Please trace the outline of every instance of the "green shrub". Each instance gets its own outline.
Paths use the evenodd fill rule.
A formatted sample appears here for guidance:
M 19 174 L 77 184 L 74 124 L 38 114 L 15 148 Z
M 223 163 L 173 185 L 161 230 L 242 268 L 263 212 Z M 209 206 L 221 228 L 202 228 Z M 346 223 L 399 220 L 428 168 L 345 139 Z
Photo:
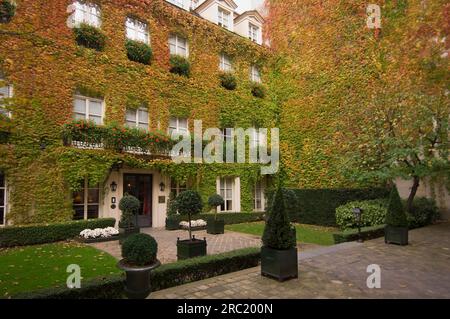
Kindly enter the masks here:
M 151 272 L 150 279 L 152 291 L 156 291 L 197 281 L 258 266 L 260 259 L 260 248 L 247 248 L 221 254 L 198 257 L 169 264 L 165 264 Z M 55 288 L 44 289 L 37 291 L 16 295 L 12 299 L 114 299 L 123 297 L 124 278 L 123 275 L 113 275 L 103 278 L 84 280 L 81 289 Z
M 102 52 L 106 44 L 106 37 L 99 28 L 83 23 L 73 29 L 75 35 L 75 39 L 78 44 L 85 47 L 97 50 Z
M 265 212 L 260 212 L 256 213 L 252 212 L 250 213 L 217 213 L 221 220 L 224 220 L 225 224 L 228 225 L 244 223 L 248 223 L 262 221 L 264 220 Z M 196 214 L 191 216 L 192 220 L 196 220 L 200 219 L 207 220 L 214 215 L 210 213 L 203 213 L 201 214 Z M 168 217 L 173 222 L 177 221 L 178 223 L 182 221 L 186 221 L 186 217 L 179 215 L 172 215 Z
M 155 263 L 157 259 L 157 252 L 158 246 L 156 240 L 152 236 L 141 233 L 130 235 L 123 243 L 122 246 L 122 256 L 127 264 L 135 266 L 145 266 L 150 265 Z
M 131 195 L 125 194 L 127 195 L 123 196 L 119 203 L 119 208 L 122 212 L 121 219 L 119 223 L 119 227 L 122 228 L 131 228 L 135 226 L 136 220 L 135 222 L 136 215 L 137 215 L 140 208 L 140 201 L 135 197 Z
M 439 209 L 437 208 L 436 203 L 433 199 L 423 198 L 416 198 L 413 202 L 412 210 L 410 214 L 408 214 L 408 223 L 410 229 L 415 228 L 426 226 L 431 224 L 435 222 L 439 217 Z
M 291 221 L 306 224 L 329 226 L 336 226 L 335 212 L 336 208 L 350 201 L 375 199 L 388 197 L 390 191 L 385 188 L 372 188 L 368 189 L 291 189 L 296 195 L 297 203 L 297 207 L 287 207 L 289 215 Z M 269 191 L 266 198 L 270 199 L 273 195 L 273 191 Z
M 253 83 L 251 87 L 251 92 L 254 97 L 260 98 L 264 98 L 266 93 L 265 91 L 266 91 L 263 85 L 259 83 Z
M 9 226 L 0 228 L 0 247 L 8 247 L 41 244 L 48 243 L 70 239 L 77 237 L 82 230 L 87 229 L 114 227 L 116 222 L 114 218 L 106 218 L 104 219 L 99 219 L 72 221 L 63 223 L 30 225 L 22 226 Z
M 235 76 L 230 72 L 224 72 L 219 75 L 219 78 L 222 86 L 223 87 L 228 90 L 235 90 L 237 86 L 237 82 Z
M 265 247 L 282 250 L 290 249 L 296 247 L 296 238 L 295 227 L 292 226 L 289 220 L 287 212 L 286 212 L 282 189 L 278 189 L 275 194 L 274 200 L 273 200 L 269 210 L 269 214 L 267 219 L 266 224 L 262 238 L 263 244 Z
M 132 61 L 144 64 L 149 65 L 153 56 L 153 53 L 151 47 L 145 43 L 139 41 L 127 40 L 125 44 L 125 45 L 127 52 L 127 57 Z
M 355 201 L 349 202 L 344 205 L 340 206 L 336 209 L 336 224 L 342 229 L 358 228 L 353 212 L 354 208 L 358 207 L 362 209 L 361 222 L 361 227 L 374 226 L 384 224 L 387 210 L 387 199 L 374 199 L 376 200 L 359 201 Z
M 217 194 L 213 194 L 215 195 L 211 195 L 208 200 L 208 205 L 212 208 L 216 208 L 224 204 L 224 200 L 221 195 Z
M 181 56 L 177 55 L 171 55 L 170 58 L 170 63 L 171 67 L 170 68 L 170 72 L 182 76 L 190 77 L 190 65 L 189 61 L 185 58 Z
M 10 0 L 1 0 L 0 3 L 0 23 L 7 23 L 11 21 L 15 14 L 16 10 L 16 5 Z
M 170 217 L 170 216 L 178 214 L 178 205 L 175 197 L 172 192 L 169 197 L 168 203 L 167 206 L 168 207 L 167 212 L 167 216 Z
M 383 237 L 384 233 L 385 225 L 376 225 L 378 226 L 363 227 L 361 230 L 361 238 L 364 240 L 368 240 Z M 358 229 L 349 229 L 342 232 L 334 233 L 333 236 L 335 244 L 346 242 L 355 241 L 360 238 L 359 237 Z
M 395 184 L 391 191 L 385 222 L 387 225 L 395 227 L 408 227 L 407 215 L 406 214 L 399 194 Z

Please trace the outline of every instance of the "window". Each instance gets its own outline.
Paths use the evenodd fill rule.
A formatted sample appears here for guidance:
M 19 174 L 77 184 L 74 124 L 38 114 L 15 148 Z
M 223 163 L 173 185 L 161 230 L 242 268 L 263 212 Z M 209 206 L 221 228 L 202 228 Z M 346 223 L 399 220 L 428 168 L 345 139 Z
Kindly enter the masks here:
M 259 70 L 256 66 L 251 66 L 250 73 L 250 80 L 257 83 L 262 83 L 261 78 Z
M 251 23 L 249 23 L 249 39 L 255 42 L 259 42 L 259 27 L 256 26 Z
M 170 54 L 173 55 L 179 55 L 183 57 L 188 57 L 188 48 L 187 39 L 182 37 L 175 34 L 171 34 L 169 37 L 169 42 Z
M 85 23 L 98 28 L 101 26 L 101 18 L 100 7 L 97 5 L 92 3 L 79 1 L 74 1 L 74 11 L 72 15 L 72 23 L 76 26 L 82 23 Z
M 84 179 L 84 184 L 81 190 L 73 193 L 73 208 L 75 213 L 74 216 L 74 220 L 94 219 L 99 217 L 100 189 L 98 184 L 92 187 L 88 185 L 88 179 Z
M 218 25 L 223 27 L 227 29 L 230 29 L 230 12 L 219 8 L 218 11 Z
M 174 198 L 180 194 L 182 192 L 187 190 L 187 188 L 186 184 L 184 184 L 177 182 L 174 180 L 172 180 L 171 183 L 171 194 L 173 197 Z
M 127 17 L 126 22 L 126 34 L 127 38 L 131 40 L 138 41 L 148 44 L 149 44 L 149 36 L 148 27 L 147 23 L 142 22 L 138 20 Z
M 169 134 L 171 137 L 173 133 L 177 133 L 181 135 L 189 135 L 188 126 L 188 122 L 186 118 L 182 118 L 172 117 L 170 118 L 169 127 Z
M 5 221 L 7 204 L 7 197 L 6 180 L 5 176 L 1 171 L 0 174 L 0 225 L 5 225 Z
M 148 131 L 149 127 L 149 115 L 148 110 L 143 108 L 138 108 L 140 109 L 127 109 L 126 112 L 126 126 L 130 127 L 131 128 L 139 128 Z
M 220 211 L 223 212 L 229 212 L 233 211 L 233 194 L 234 182 L 234 178 L 230 177 L 226 177 L 228 178 L 221 178 L 220 181 L 220 195 L 224 198 L 224 203 L 225 204 L 221 205 Z
M 103 100 L 81 96 L 75 96 L 74 101 L 74 119 L 78 119 L 89 120 L 94 122 L 99 125 L 103 124 Z
M 255 184 L 253 195 L 254 202 L 253 207 L 254 211 L 260 212 L 265 210 L 265 206 L 264 191 L 263 183 L 260 181 Z
M 220 63 L 219 67 L 221 71 L 227 72 L 231 72 L 232 70 L 232 66 L 231 59 L 226 54 L 222 53 L 220 56 Z
M 12 98 L 13 96 L 13 87 L 10 85 L 6 85 L 1 87 L 0 88 L 0 114 L 7 115 L 5 116 L 11 117 L 11 112 L 6 108 L 6 104 L 4 100 L 2 99 Z M 4 83 L 4 79 L 0 78 L 0 83 Z

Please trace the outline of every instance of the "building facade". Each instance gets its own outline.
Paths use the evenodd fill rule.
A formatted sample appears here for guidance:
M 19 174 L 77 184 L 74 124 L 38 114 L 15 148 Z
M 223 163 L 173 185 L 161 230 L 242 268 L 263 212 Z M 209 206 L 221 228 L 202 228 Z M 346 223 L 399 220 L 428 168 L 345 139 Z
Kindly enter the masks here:
M 276 126 L 277 107 L 268 94 L 254 94 L 255 85 L 265 92 L 270 90 L 268 67 L 271 56 L 269 50 L 261 45 L 264 19 L 256 12 L 236 13 L 234 1 L 206 1 L 200 4 L 181 1 L 143 0 L 56 0 L 52 1 L 19 0 L 12 2 L 16 10 L 0 24 L 0 185 L 0 225 L 37 223 L 106 217 L 120 219 L 119 200 L 128 192 L 141 200 L 139 222 L 142 227 L 164 227 L 169 198 L 186 189 L 199 190 L 206 205 L 209 196 L 219 192 L 226 201 L 220 210 L 226 212 L 249 212 L 265 210 L 264 192 L 270 181 L 270 176 L 262 176 L 259 164 L 235 163 L 174 163 L 170 156 L 171 143 L 169 137 L 175 132 L 181 135 L 194 134 L 194 120 L 202 120 L 203 128 L 220 128 L 225 139 L 232 128 L 270 128 Z M 234 88 L 223 84 L 224 74 L 234 79 Z M 249 136 L 249 144 L 258 143 L 259 137 Z

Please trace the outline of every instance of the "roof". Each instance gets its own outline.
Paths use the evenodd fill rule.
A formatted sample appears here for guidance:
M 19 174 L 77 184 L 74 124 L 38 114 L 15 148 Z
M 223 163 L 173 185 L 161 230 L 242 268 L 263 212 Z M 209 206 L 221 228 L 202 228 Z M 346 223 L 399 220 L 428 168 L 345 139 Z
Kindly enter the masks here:
M 197 7 L 194 11 L 199 11 L 206 7 L 210 4 L 215 1 L 222 1 L 224 2 L 230 7 L 234 10 L 238 7 L 236 3 L 232 0 L 206 0 Z
M 253 17 L 259 22 L 262 24 L 263 24 L 265 20 L 264 19 L 260 13 L 256 10 L 251 10 L 243 12 L 241 15 L 240 15 L 234 19 L 235 24 L 236 23 L 247 17 Z

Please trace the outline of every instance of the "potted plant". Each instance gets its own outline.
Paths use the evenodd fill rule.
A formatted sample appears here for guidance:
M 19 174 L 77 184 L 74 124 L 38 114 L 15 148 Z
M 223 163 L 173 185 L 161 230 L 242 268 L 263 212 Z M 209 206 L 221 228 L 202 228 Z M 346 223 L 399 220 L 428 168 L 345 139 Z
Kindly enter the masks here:
M 224 228 L 225 224 L 224 220 L 218 219 L 217 216 L 217 207 L 222 205 L 224 204 L 224 200 L 223 199 L 220 195 L 216 194 L 209 197 L 208 202 L 209 206 L 214 210 L 214 218 L 212 218 L 208 219 L 207 224 L 207 233 L 210 234 L 224 234 Z
M 166 230 L 178 230 L 180 227 L 179 223 L 180 223 L 178 216 L 178 210 L 176 198 L 173 193 L 171 193 L 167 204 L 167 217 L 165 222 Z
M 117 265 L 119 269 L 125 271 L 126 275 L 125 291 L 128 298 L 133 299 L 144 299 L 151 293 L 150 278 L 150 272 L 161 264 L 157 259 L 157 243 L 153 237 L 149 235 L 140 233 L 131 235 L 123 242 L 122 249 L 122 255 L 123 259 L 119 261 Z
M 200 212 L 201 212 L 203 206 L 201 197 L 198 192 L 192 190 L 188 190 L 183 192 L 178 195 L 177 200 L 178 211 L 180 215 L 186 215 L 188 218 L 189 228 L 188 226 L 189 236 L 189 240 L 180 240 L 178 237 L 177 246 L 177 254 L 178 260 L 186 259 L 194 257 L 206 255 L 206 239 L 202 240 L 196 239 L 195 236 L 192 236 L 191 221 L 191 216 Z
M 298 257 L 296 245 L 296 234 L 295 229 L 290 222 L 286 210 L 282 189 L 278 188 L 269 211 L 269 215 L 267 220 L 262 239 L 263 245 L 261 252 L 261 269 L 262 275 L 274 278 L 282 281 L 293 278 L 298 278 Z
M 140 206 L 140 201 L 135 197 L 131 195 L 126 194 L 119 202 L 119 208 L 122 212 L 121 219 L 119 223 L 119 229 L 121 238 L 119 243 L 122 243 L 129 235 L 139 233 L 140 231 L 137 221 L 137 216 Z
M 408 222 L 406 213 L 403 206 L 396 186 L 394 186 L 391 191 L 390 196 L 388 208 L 385 221 L 386 225 L 385 230 L 385 242 L 394 244 L 403 245 L 408 245 Z

